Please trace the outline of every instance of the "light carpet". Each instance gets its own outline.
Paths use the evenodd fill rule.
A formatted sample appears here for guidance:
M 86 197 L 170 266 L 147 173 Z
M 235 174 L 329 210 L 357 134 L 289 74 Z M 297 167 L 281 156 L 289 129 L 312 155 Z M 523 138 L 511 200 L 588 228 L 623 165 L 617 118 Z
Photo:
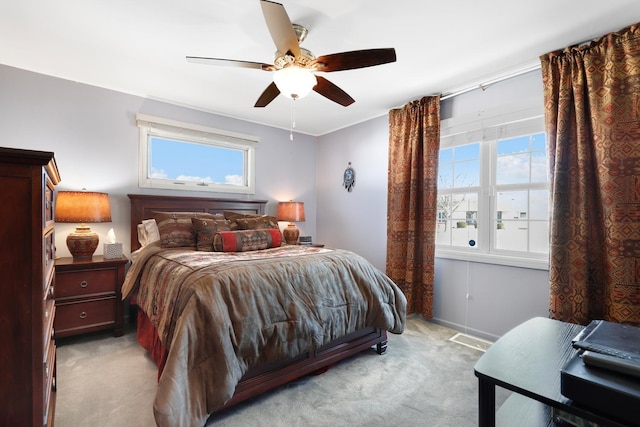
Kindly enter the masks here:
M 389 334 L 389 343 L 386 355 L 378 355 L 372 350 L 363 352 L 336 365 L 322 375 L 306 377 L 210 417 L 207 426 L 288 426 L 370 426 L 409 426 L 477 426 L 477 381 L 472 368 L 482 352 L 448 340 L 456 331 L 411 315 L 404 333 L 400 335 Z M 156 385 L 157 368 L 136 341 L 134 326 L 129 326 L 123 337 L 115 338 L 108 333 L 97 333 L 58 341 L 56 427 L 92 426 L 97 427 L 151 427 L 155 425 L 152 408 Z M 507 395 L 498 389 L 497 400 L 499 405 Z

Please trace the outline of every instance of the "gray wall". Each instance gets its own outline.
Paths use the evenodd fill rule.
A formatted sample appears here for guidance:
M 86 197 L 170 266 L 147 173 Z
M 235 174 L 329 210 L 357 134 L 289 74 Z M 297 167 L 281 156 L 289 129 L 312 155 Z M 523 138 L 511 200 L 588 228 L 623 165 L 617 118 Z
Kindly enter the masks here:
M 388 123 L 386 116 L 319 137 L 318 147 L 317 178 L 318 215 L 317 222 L 318 240 L 330 246 L 348 249 L 360 254 L 381 270 L 385 271 L 386 245 L 387 240 L 386 227 L 388 139 Z M 355 173 L 355 185 L 350 193 L 343 186 L 343 174 L 350 161 Z

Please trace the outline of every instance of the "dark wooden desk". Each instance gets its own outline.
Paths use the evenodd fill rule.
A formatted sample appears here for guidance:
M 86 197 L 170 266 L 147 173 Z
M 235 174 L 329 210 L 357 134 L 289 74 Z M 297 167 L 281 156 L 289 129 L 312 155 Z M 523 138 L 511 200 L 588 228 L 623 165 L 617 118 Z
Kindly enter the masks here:
M 560 372 L 567 362 L 576 352 L 571 345 L 571 339 L 581 331 L 583 327 L 546 318 L 534 318 L 518 326 L 499 339 L 478 361 L 475 366 L 475 374 L 479 380 L 479 426 L 554 426 L 551 406 L 605 426 L 623 427 L 623 424 L 573 404 L 560 393 Z M 496 412 L 495 407 L 495 385 L 514 392 Z

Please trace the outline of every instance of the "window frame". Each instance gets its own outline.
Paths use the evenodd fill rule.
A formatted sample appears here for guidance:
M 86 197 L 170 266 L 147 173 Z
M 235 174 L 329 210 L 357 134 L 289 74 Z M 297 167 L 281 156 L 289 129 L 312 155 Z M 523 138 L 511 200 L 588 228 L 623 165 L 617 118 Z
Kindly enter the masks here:
M 549 190 L 548 183 L 503 184 L 495 185 L 495 178 L 497 158 L 496 153 L 498 141 L 522 135 L 532 135 L 545 132 L 544 125 L 544 117 L 538 109 L 506 112 L 489 117 L 473 118 L 471 120 L 449 119 L 442 120 L 440 150 L 480 142 L 480 187 L 462 187 L 454 188 L 448 193 L 478 193 L 478 216 L 489 217 L 480 219 L 477 238 L 480 243 L 477 247 L 468 247 L 436 244 L 435 257 L 503 265 L 548 270 L 549 266 L 548 254 L 531 252 L 527 253 L 496 248 L 496 231 L 491 228 L 497 214 L 497 188 L 512 190 L 534 190 L 543 188 Z
M 166 189 L 188 191 L 202 191 L 241 194 L 255 194 L 255 153 L 259 138 L 252 135 L 244 134 L 163 118 L 137 113 L 136 122 L 139 129 L 139 147 L 138 184 L 140 188 Z M 239 185 L 220 183 L 205 183 L 193 181 L 181 181 L 151 177 L 150 141 L 151 137 L 156 137 L 180 142 L 207 145 L 219 148 L 239 150 L 243 152 L 243 168 L 245 176 L 244 185 Z

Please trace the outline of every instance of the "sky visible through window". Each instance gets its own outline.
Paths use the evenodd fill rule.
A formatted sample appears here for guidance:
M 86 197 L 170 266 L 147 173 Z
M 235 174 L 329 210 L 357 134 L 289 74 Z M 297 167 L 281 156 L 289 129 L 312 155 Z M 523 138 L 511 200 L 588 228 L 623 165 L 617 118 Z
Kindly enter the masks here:
M 149 178 L 161 179 L 237 185 L 244 185 L 244 151 L 236 149 L 220 147 L 204 144 L 173 140 L 156 137 L 150 137 L 150 144 L 151 170 Z
M 520 137 L 499 141 L 497 147 L 497 167 L 496 184 L 509 184 L 535 182 L 544 182 L 548 181 L 547 170 L 546 152 L 545 150 L 546 142 L 545 133 L 528 136 Z
M 496 184 L 512 184 L 534 182 L 546 182 L 548 178 L 546 155 L 546 139 L 543 133 L 498 141 L 497 147 Z M 480 172 L 480 143 L 474 143 L 441 150 L 439 154 L 439 188 L 457 188 L 479 186 Z

